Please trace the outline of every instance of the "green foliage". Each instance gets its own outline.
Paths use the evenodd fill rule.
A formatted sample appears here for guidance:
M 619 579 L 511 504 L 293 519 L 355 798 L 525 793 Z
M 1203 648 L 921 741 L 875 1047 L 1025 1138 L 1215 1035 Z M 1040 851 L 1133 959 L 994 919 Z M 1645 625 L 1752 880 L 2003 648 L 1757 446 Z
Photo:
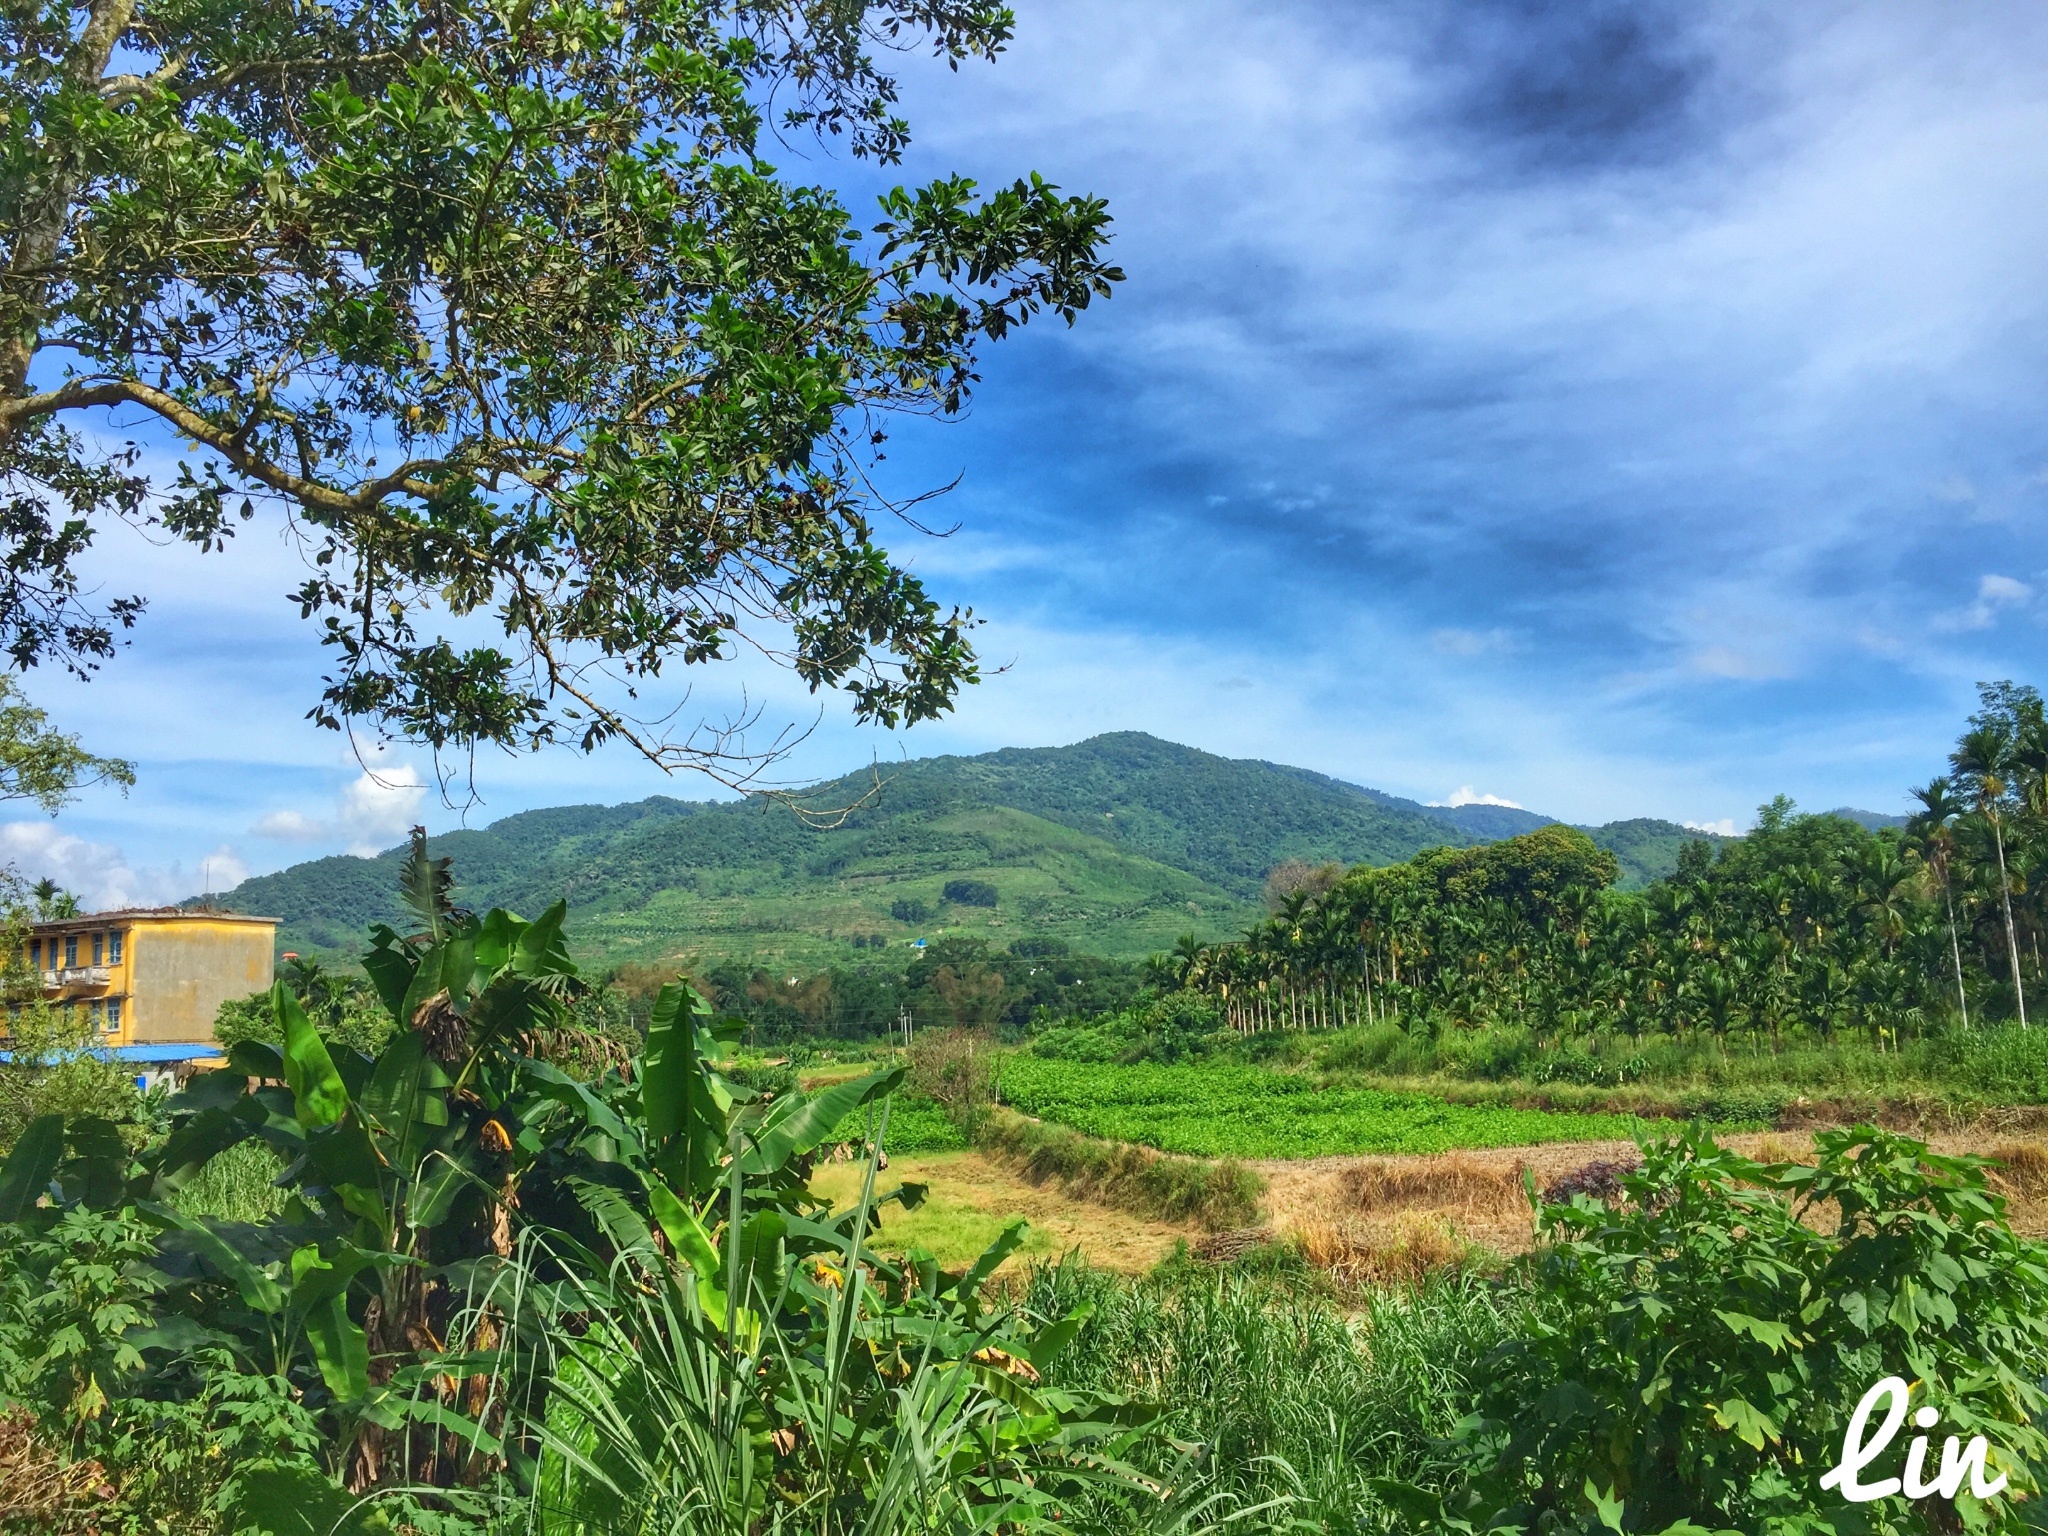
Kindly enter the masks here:
M 1649 1147 L 1617 1210 L 1583 1195 L 1540 1212 L 1547 1245 L 1536 1263 L 1546 1311 L 1536 1327 L 1496 1349 L 1478 1375 L 1478 1409 L 1459 1429 L 1465 1469 L 1443 1501 L 1417 1494 L 1408 1507 L 1440 1511 L 1425 1527 L 1456 1531 L 1664 1531 L 1688 1520 L 1710 1529 L 1899 1533 L 1953 1530 L 1952 1518 L 1932 1501 L 1885 1500 L 1855 1507 L 1818 1488 L 1818 1473 L 1839 1460 L 1846 1420 L 1868 1387 L 1889 1374 L 1913 1383 L 1913 1405 L 1937 1408 L 1946 1432 L 1987 1435 L 2010 1492 L 1981 1504 L 1964 1491 L 1956 1512 L 1971 1529 L 2030 1530 L 2024 1507 L 2048 1461 L 2039 1363 L 2048 1340 L 2048 1250 L 2014 1236 L 1984 1183 L 1982 1159 L 1938 1157 L 1914 1141 L 1866 1127 L 1817 1137 L 1818 1167 L 1757 1165 L 1695 1133 Z M 1898 1471 L 1908 1448 L 1903 1436 L 1869 1479 Z
M 999 894 L 996 885 L 986 881 L 962 879 L 948 880 L 942 889 L 943 900 L 965 906 L 993 908 L 998 904 Z
M 97 757 L 83 750 L 76 735 L 67 735 L 50 728 L 47 713 L 31 704 L 11 676 L 0 675 L 0 801 L 28 799 L 53 815 L 86 787 L 109 782 L 125 791 L 136 782 L 133 764 L 124 760 Z
M 375 1055 L 390 1038 L 395 1026 L 391 1012 L 365 981 L 329 973 L 315 958 L 294 956 L 279 966 L 279 976 L 328 1045 L 363 1055 Z M 245 1041 L 281 1046 L 283 1038 L 270 991 L 224 1002 L 215 1016 L 214 1039 L 227 1049 Z
M 1621 865 L 1577 830 L 1553 825 L 1480 848 L 1430 850 L 1398 866 L 1355 869 L 1329 889 L 1299 889 L 1235 944 L 1203 945 L 1189 934 L 1160 967 L 1178 985 L 1213 996 L 1239 1031 L 1393 1023 L 1436 1038 L 1446 1065 L 1509 1044 L 1508 1028 L 1526 1036 L 1525 1060 L 1479 1064 L 1476 1076 L 1554 1076 L 1615 1087 L 1640 1073 L 1581 1046 L 1593 1035 L 1708 1037 L 1777 1053 L 1789 1038 L 1826 1042 L 1853 1030 L 1884 1052 L 1989 1018 L 2025 1021 L 2025 988 L 2042 982 L 2040 934 L 2048 925 L 2048 883 L 2027 878 L 2048 846 L 2048 721 L 2033 690 L 1997 683 L 1951 759 L 1956 775 L 1914 791 L 1924 810 L 1904 826 L 1872 829 L 1840 816 L 1801 816 L 1784 796 L 1759 809 L 1756 830 L 1738 842 L 1685 844 L 1674 872 L 1639 896 L 1609 890 Z
M 1093 1311 L 1054 1375 L 1062 1384 L 1147 1393 L 1172 1406 L 1174 1435 L 1204 1447 L 1205 1488 L 1233 1518 L 1224 1529 L 1254 1532 L 1329 1532 L 1345 1536 L 1403 1528 L 1372 1488 L 1376 1480 L 1397 1477 L 1435 1486 L 1456 1464 L 1448 1440 L 1469 1403 L 1485 1356 L 1505 1338 L 1528 1325 L 1532 1298 L 1524 1290 L 1453 1278 L 1365 1295 L 1349 1317 L 1322 1296 L 1232 1270 L 1183 1265 L 1132 1283 L 1070 1262 L 1032 1272 L 1025 1303 L 1040 1315 L 1060 1315 L 1086 1303 Z
M 756 614 L 807 686 L 845 688 L 857 718 L 892 726 L 938 716 L 977 674 L 968 613 L 943 608 L 874 541 L 866 472 L 891 411 L 952 416 L 966 408 L 981 347 L 1048 311 L 1068 322 L 1115 283 L 1104 204 L 1025 177 L 985 192 L 961 176 L 889 191 L 864 215 L 763 160 L 762 133 L 810 132 L 891 164 L 908 141 L 885 51 L 929 40 L 950 63 L 995 56 L 1011 34 L 1009 12 L 973 2 L 819 9 L 758 0 L 699 5 L 569 3 L 530 13 L 461 6 L 426 26 L 406 9 L 367 0 L 325 8 L 314 26 L 291 6 L 145 4 L 12 9 L 0 16 L 0 107 L 11 167 L 0 187 L 0 457 L 13 555 L 0 639 L 19 669 L 47 658 L 83 668 L 110 654 L 141 600 L 93 604 L 76 568 L 100 519 L 134 516 L 202 549 L 218 549 L 262 504 L 308 532 L 313 562 L 294 598 L 335 656 L 313 717 L 331 728 L 361 718 L 434 746 L 596 744 L 622 734 L 655 760 L 744 779 L 750 761 L 624 712 L 632 690 L 593 685 L 593 656 L 636 679 L 729 655 Z M 191 445 L 167 484 L 77 424 L 114 406 Z M 462 648 L 432 629 L 444 613 L 488 615 L 500 641 Z
M 1228 1043 L 1220 1014 L 1209 999 L 1179 991 L 1149 1001 L 1142 1005 L 1081 1022 L 1055 1024 L 1033 1033 L 1031 1052 L 1042 1058 L 1101 1063 L 1172 1063 L 1201 1059 Z
M 1267 870 L 1288 857 L 1381 864 L 1473 837 L 1427 812 L 1324 777 L 1265 763 L 1232 761 L 1129 732 L 1058 748 L 910 761 L 885 768 L 883 791 L 832 827 L 739 804 L 654 799 L 615 807 L 575 806 L 528 812 L 432 839 L 436 852 L 456 855 L 474 905 L 537 911 L 559 893 L 571 897 L 577 943 L 606 964 L 690 953 L 705 965 L 804 973 L 845 964 L 854 940 L 929 937 L 928 924 L 969 925 L 995 948 L 1029 959 L 1056 958 L 1019 948 L 1051 941 L 1083 954 L 1142 959 L 1190 928 L 1210 940 L 1256 920 Z M 230 896 L 236 909 L 282 916 L 285 947 L 343 954 L 368 923 L 395 920 L 391 879 L 402 850 L 371 860 L 331 857 L 251 879 Z M 1670 823 L 1616 825 L 1662 829 L 1641 851 L 1643 876 L 1668 875 L 1689 833 Z M 940 912 L 946 880 L 975 878 L 998 889 L 999 906 Z M 821 809 L 854 805 L 873 786 L 863 773 L 818 786 L 805 801 Z M 1088 1002 L 1087 1011 L 1123 1005 L 1119 999 Z M 1614 828 L 1591 833 L 1604 847 Z
M 0 1170 L 0 1396 L 15 1396 L 154 1501 L 149 1517 L 179 1530 L 248 1525 L 277 1536 L 305 1528 L 463 1530 L 500 1515 L 544 1532 L 649 1531 L 1053 1530 L 1075 1498 L 1162 1495 L 1119 1458 L 1148 1442 L 1157 1411 L 1116 1396 L 1041 1386 L 1081 1319 L 1030 1319 L 990 1300 L 984 1284 L 1023 1239 L 1019 1223 L 970 1270 L 944 1273 L 923 1254 L 886 1262 L 867 1245 L 883 1207 L 921 1201 L 916 1184 L 878 1194 L 871 1160 L 855 1207 L 835 1212 L 808 1192 L 810 1171 L 848 1122 L 867 1123 L 883 1147 L 899 1070 L 882 1070 L 819 1090 L 754 1093 L 719 1070 L 739 1025 L 714 1021 L 683 983 L 661 988 L 639 1059 L 589 1081 L 569 1076 L 536 1054 L 565 1024 L 578 981 L 563 944 L 559 903 L 531 924 L 497 908 L 479 917 L 449 906 L 424 846 L 416 846 L 409 883 L 422 933 L 377 929 L 364 965 L 395 1026 L 375 1059 L 328 1045 L 283 980 L 271 994 L 281 1043 L 238 1042 L 229 1071 L 200 1075 L 168 1107 L 168 1134 L 134 1159 L 106 1121 L 37 1120 Z M 220 1215 L 204 1180 L 232 1160 L 245 1181 L 257 1148 L 279 1173 L 283 1203 Z M 155 1422 L 166 1454 L 145 1468 L 139 1426 Z M 209 1438 L 234 1458 L 211 1466 L 186 1454 Z M 350 1501 L 344 1489 L 388 1498 L 391 1518 Z
M 1045 1059 L 1021 1052 L 1004 1062 L 1002 1099 L 1017 1109 L 1095 1136 L 1200 1157 L 1262 1158 L 1357 1153 L 1403 1153 L 1632 1136 L 1642 1122 L 1627 1114 L 1575 1114 L 1451 1104 L 1430 1095 L 1359 1088 L 1321 1088 L 1307 1076 L 1222 1064 L 1118 1066 Z

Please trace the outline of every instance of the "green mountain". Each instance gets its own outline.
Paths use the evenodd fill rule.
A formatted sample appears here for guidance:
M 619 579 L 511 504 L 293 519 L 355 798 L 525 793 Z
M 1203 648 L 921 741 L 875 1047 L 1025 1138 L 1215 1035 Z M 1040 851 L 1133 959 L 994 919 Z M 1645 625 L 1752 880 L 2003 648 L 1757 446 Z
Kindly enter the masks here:
M 812 819 L 774 802 L 691 802 L 659 797 L 627 805 L 566 807 L 528 812 L 431 840 L 435 853 L 452 856 L 462 900 L 532 913 L 565 895 L 576 940 L 596 959 L 612 963 L 685 955 L 805 968 L 874 957 L 873 950 L 943 933 L 976 933 L 998 946 L 1045 937 L 1103 956 L 1140 956 L 1167 948 L 1184 931 L 1211 938 L 1235 933 L 1257 918 L 1264 875 L 1283 858 L 1386 864 L 1438 845 L 1469 846 L 1548 820 L 1505 807 L 1426 807 L 1294 767 L 1219 757 L 1138 733 L 1116 733 L 1065 747 L 922 759 L 864 773 L 816 786 L 801 798 Z M 280 945 L 303 951 L 351 955 L 369 922 L 395 921 L 396 848 L 373 859 L 332 856 L 246 881 L 225 898 L 232 908 L 281 916 Z M 1624 822 L 1592 834 L 1620 855 L 1630 885 L 1669 870 L 1689 832 L 1667 822 Z

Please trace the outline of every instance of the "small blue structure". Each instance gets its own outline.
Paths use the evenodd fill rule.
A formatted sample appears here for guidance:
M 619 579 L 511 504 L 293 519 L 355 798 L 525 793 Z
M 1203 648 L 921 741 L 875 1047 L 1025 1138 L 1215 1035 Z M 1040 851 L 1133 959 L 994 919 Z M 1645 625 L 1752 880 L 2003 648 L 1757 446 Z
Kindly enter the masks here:
M 96 1058 L 134 1064 L 141 1069 L 135 1077 L 137 1087 L 145 1091 L 161 1082 L 174 1081 L 182 1073 L 188 1075 L 200 1066 L 225 1065 L 225 1055 L 219 1044 L 209 1041 L 148 1044 L 92 1048 L 88 1053 Z M 13 1060 L 12 1052 L 0 1051 L 0 1062 Z

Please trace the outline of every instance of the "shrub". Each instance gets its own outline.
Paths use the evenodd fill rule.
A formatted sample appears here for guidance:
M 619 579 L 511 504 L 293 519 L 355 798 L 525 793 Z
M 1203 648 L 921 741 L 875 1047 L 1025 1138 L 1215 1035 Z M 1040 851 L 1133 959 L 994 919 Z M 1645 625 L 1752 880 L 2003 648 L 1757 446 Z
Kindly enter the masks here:
M 2024 1030 L 2009 1026 L 1959 1040 L 1959 1073 L 1964 1083 L 1996 1101 L 2022 1103 L 2048 1102 L 2048 1030 Z
M 1663 1532 L 1686 1520 L 1718 1531 L 1921 1533 L 1967 1526 L 2013 1533 L 2027 1527 L 2018 1505 L 2038 1489 L 2048 1443 L 2034 1422 L 2048 1406 L 2038 1378 L 2048 1338 L 2048 1250 L 2013 1235 L 1985 1181 L 1983 1159 L 1937 1157 L 1916 1141 L 1864 1127 L 1817 1136 L 1818 1166 L 1755 1164 L 1695 1131 L 1647 1148 L 1642 1168 L 1621 1176 L 1626 1202 L 1617 1211 L 1585 1194 L 1541 1207 L 1535 1279 L 1555 1314 L 1493 1352 L 1481 1373 L 1477 1412 L 1460 1430 L 1465 1462 L 1447 1497 L 1388 1485 L 1417 1526 L 1500 1532 Z M 1988 1436 L 1995 1466 L 2012 1480 L 2008 1494 L 1984 1501 L 1848 1504 L 1818 1488 L 1818 1474 L 1838 1459 L 1847 1419 L 1868 1388 L 1888 1374 L 1911 1380 L 1915 1407 L 1936 1407 L 1947 1430 Z M 1903 1435 L 1864 1479 L 1897 1474 L 1909 1448 Z
M 993 908 L 998 904 L 999 894 L 996 887 L 990 882 L 967 879 L 955 879 L 945 882 L 942 893 L 943 900 L 960 905 L 988 908 Z
M 891 915 L 894 920 L 907 924 L 919 924 L 928 921 L 933 914 L 929 905 L 921 899 L 911 898 L 899 898 L 891 903 Z
M 1042 1031 L 1032 1040 L 1032 1053 L 1046 1058 L 1100 1063 L 1179 1062 L 1199 1059 L 1212 1053 L 1225 1039 L 1223 1021 L 1212 1002 L 1198 993 L 1172 992 L 1138 1007 L 1103 1015 L 1085 1024 L 1061 1024 Z

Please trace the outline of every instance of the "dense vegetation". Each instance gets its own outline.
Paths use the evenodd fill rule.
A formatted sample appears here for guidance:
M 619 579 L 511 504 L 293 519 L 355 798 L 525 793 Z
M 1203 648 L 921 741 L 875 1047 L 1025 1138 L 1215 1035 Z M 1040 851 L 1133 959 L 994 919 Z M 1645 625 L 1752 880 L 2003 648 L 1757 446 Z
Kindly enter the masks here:
M 535 921 L 453 908 L 447 869 L 418 845 L 406 869 L 411 937 L 381 926 L 363 962 L 385 1020 L 372 1031 L 347 984 L 305 965 L 272 991 L 269 1021 L 170 1102 L 41 1114 L 21 1131 L 0 1172 L 0 1523 L 35 1530 L 540 1536 L 1099 1530 L 1634 1532 L 1727 1529 L 1912 1536 L 1954 1528 L 1945 1506 L 1849 1506 L 1814 1483 L 1867 1383 L 1895 1374 L 1948 1424 L 1984 1437 L 2006 1492 L 1956 1504 L 1973 1528 L 2020 1532 L 2048 1456 L 2038 1429 L 2048 1256 L 2012 1234 L 1981 1166 L 1869 1128 L 1821 1136 L 1816 1166 L 1758 1166 L 1692 1132 L 1649 1148 L 1641 1168 L 1541 1207 L 1546 1247 L 1496 1280 L 1452 1279 L 1351 1295 L 1348 1320 L 1290 1247 L 1254 1251 L 1235 1274 L 1176 1265 L 1140 1284 L 1093 1274 L 1073 1261 L 1025 1275 L 1011 1297 L 989 1285 L 1020 1231 L 960 1272 L 873 1240 L 884 1207 L 922 1201 L 915 1183 L 881 1192 L 877 1153 L 958 1130 L 928 1106 L 897 1134 L 899 1067 L 803 1093 L 788 1065 L 741 1066 L 729 1052 L 744 1023 L 716 1020 L 683 985 L 665 985 L 641 1030 L 592 1034 L 588 988 L 566 951 L 560 902 Z M 1237 1152 L 1532 1138 L 1584 1122 L 1331 1086 L 1228 1059 L 1261 1043 L 1364 1037 L 1235 1034 L 1186 993 L 1052 1030 L 1002 1067 L 1002 1098 L 1123 1139 L 1211 1130 Z M 1009 1116 L 1017 1157 L 1044 1157 L 1108 1197 L 1241 1223 L 1258 1186 L 1233 1165 L 1153 1160 Z M 810 1168 L 838 1142 L 865 1160 L 859 1200 L 835 1211 L 809 1192 Z M 992 1065 L 968 1031 L 913 1045 L 945 1094 L 949 1042 L 967 1046 L 962 1082 Z
M 1651 1036 L 1703 1036 L 1749 1051 L 1856 1033 L 1886 1051 L 1915 1036 L 2009 1020 L 2024 1026 L 2028 991 L 2043 981 L 2041 934 L 2048 925 L 2048 725 L 2034 689 L 1990 684 L 1944 775 L 1917 792 L 1923 808 L 1905 827 L 1873 830 L 1837 815 L 1801 816 L 1783 799 L 1763 808 L 1752 833 L 1715 851 L 1702 842 L 1686 846 L 1675 873 L 1638 894 L 1610 889 L 1619 872 L 1613 855 L 1577 831 L 1556 825 L 1482 848 L 1433 850 L 1396 867 L 1354 869 L 1323 892 L 1298 891 L 1240 944 L 1205 946 L 1187 940 L 1174 957 L 1183 985 L 1211 996 L 1239 1028 L 1391 1022 L 1423 1034 L 1510 1025 L 1611 1073 Z
M 1286 860 L 1385 864 L 1440 845 L 1465 846 L 1544 819 L 1497 807 L 1428 808 L 1297 769 L 1221 758 L 1131 732 L 1061 747 L 917 760 L 886 767 L 880 793 L 860 774 L 815 788 L 805 799 L 816 810 L 856 806 L 841 825 L 821 825 L 772 805 L 647 800 L 633 805 L 536 810 L 433 839 L 436 853 L 455 856 L 471 902 L 533 911 L 560 895 L 570 900 L 572 934 L 596 960 L 615 964 L 686 957 L 695 967 L 728 963 L 810 973 L 851 964 L 892 964 L 914 940 L 968 931 L 1000 949 L 1031 939 L 1058 938 L 1074 951 L 1134 960 L 1167 948 L 1183 930 L 1217 938 L 1254 920 L 1269 870 Z M 234 909 L 281 917 L 283 948 L 345 957 L 365 924 L 395 919 L 390 893 L 400 851 L 371 860 L 329 857 L 247 881 L 223 899 Z M 1689 833 L 1670 823 L 1631 820 L 1589 834 L 1618 853 L 1628 884 L 1671 872 Z M 945 893 L 963 881 L 991 888 L 967 903 Z

